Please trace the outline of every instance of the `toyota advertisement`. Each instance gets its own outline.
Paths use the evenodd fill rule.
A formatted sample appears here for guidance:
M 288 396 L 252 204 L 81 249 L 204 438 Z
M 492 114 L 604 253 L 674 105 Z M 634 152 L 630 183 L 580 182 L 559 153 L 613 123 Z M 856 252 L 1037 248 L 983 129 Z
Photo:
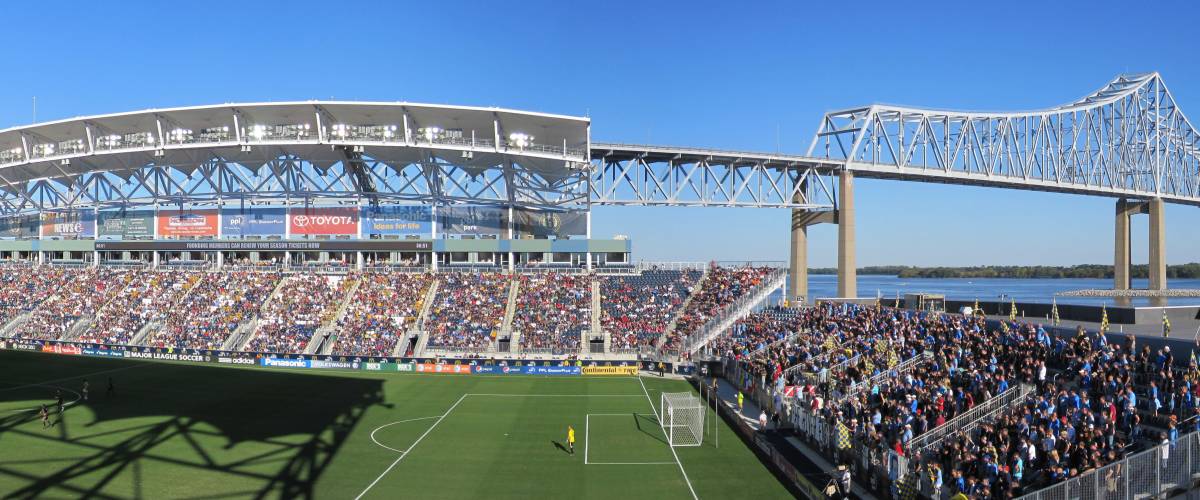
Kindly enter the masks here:
M 164 210 L 159 212 L 157 219 L 158 237 L 217 237 L 218 218 L 216 210 Z
M 282 208 L 247 208 L 243 209 L 226 209 L 221 211 L 221 228 L 222 236 L 228 238 L 240 238 L 248 236 L 284 236 L 286 227 L 286 211 Z
M 329 207 L 327 208 L 312 208 L 292 209 L 287 216 L 291 235 L 358 235 L 359 207 Z
M 95 213 L 91 211 L 76 211 L 73 212 L 42 213 L 41 218 L 42 236 L 56 238 L 90 238 L 96 235 L 96 222 Z

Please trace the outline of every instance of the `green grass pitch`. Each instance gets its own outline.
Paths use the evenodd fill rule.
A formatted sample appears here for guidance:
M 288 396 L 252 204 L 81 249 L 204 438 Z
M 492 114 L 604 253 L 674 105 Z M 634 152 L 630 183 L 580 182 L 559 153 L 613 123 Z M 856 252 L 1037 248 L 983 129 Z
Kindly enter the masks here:
M 668 447 L 655 415 L 661 392 L 691 391 L 685 382 L 654 377 L 559 377 L 448 375 L 265 369 L 0 352 L 0 497 L 5 498 L 492 498 L 655 498 L 771 498 L 787 498 L 791 495 L 722 422 L 718 449 L 711 428 L 702 447 Z M 46 430 L 31 407 L 51 403 L 56 390 L 69 402 L 78 398 L 85 377 L 90 383 L 89 400 L 70 404 L 61 418 L 51 410 L 53 426 Z M 575 455 L 567 454 L 566 426 L 576 429 Z M 116 396 L 105 395 L 108 376 L 115 380 Z

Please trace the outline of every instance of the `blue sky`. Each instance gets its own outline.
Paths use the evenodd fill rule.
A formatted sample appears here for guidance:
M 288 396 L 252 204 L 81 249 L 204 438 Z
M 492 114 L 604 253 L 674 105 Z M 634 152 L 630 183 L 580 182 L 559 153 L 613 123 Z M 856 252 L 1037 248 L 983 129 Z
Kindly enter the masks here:
M 241 101 L 337 98 L 487 105 L 591 116 L 594 140 L 803 153 L 824 111 L 877 102 L 948 108 L 1009 110 L 1047 107 L 1079 98 L 1123 72 L 1160 71 L 1186 113 L 1200 121 L 1200 66 L 1196 62 L 1194 26 L 1200 7 L 1194 3 L 1069 2 L 854 2 L 762 2 L 530 2 L 93 2 L 7 9 L 0 36 L 6 69 L 0 83 L 0 128 L 32 121 L 31 97 L 38 96 L 38 120 L 156 107 Z M 936 265 L 1110 263 L 1112 258 L 1113 199 L 978 188 L 861 180 L 857 182 L 858 263 Z M 788 212 L 768 209 L 597 208 L 593 235 L 627 234 L 633 238 L 636 257 L 657 260 L 785 260 Z M 1168 262 L 1200 261 L 1200 208 L 1168 206 Z M 836 227 L 825 225 L 810 229 L 810 265 L 833 266 L 836 255 Z M 1134 262 L 1146 261 L 1146 221 L 1140 216 L 1134 223 Z

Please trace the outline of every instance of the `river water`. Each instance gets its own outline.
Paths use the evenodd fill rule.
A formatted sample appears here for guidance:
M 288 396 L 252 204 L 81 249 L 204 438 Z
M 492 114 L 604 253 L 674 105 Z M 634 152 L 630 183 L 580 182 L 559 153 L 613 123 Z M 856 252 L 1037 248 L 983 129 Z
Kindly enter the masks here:
M 1055 279 L 971 278 L 899 278 L 895 276 L 875 275 L 858 275 L 858 293 L 860 297 L 873 297 L 878 294 L 886 298 L 894 298 L 898 294 L 925 292 L 945 295 L 949 299 L 974 300 L 1006 300 L 1014 299 L 1019 302 L 1050 303 L 1056 293 L 1084 289 L 1110 289 L 1114 283 L 1111 279 L 1077 279 L 1073 278 Z M 836 296 L 836 275 L 809 275 L 809 295 L 814 298 Z M 1056 302 L 1064 304 L 1102 305 L 1115 305 L 1115 299 L 1098 297 L 1059 297 Z M 1177 279 L 1167 281 L 1170 288 L 1200 289 L 1200 279 Z M 1168 305 L 1200 305 L 1200 297 L 1168 298 Z M 1134 306 L 1150 306 L 1149 299 L 1137 298 L 1131 300 Z M 1132 288 L 1146 288 L 1148 284 L 1146 279 L 1134 279 Z M 777 292 L 777 296 L 781 297 L 783 292 Z

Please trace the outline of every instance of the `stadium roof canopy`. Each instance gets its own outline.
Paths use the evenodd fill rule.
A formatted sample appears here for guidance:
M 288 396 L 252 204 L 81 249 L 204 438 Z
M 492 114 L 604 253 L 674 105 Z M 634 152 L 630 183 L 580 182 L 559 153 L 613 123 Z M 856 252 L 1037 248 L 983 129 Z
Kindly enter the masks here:
M 107 172 L 127 179 L 145 166 L 158 165 L 189 172 L 213 160 L 256 168 L 281 157 L 300 157 L 319 169 L 347 159 L 347 151 L 395 165 L 421 163 L 431 157 L 453 157 L 461 168 L 480 171 L 503 164 L 508 159 L 519 157 L 523 166 L 553 177 L 556 171 L 566 173 L 572 165 L 588 161 L 589 122 L 588 118 L 492 108 L 391 102 L 306 101 L 270 103 L 244 103 L 157 109 L 73 118 L 0 130 L 0 181 L 9 185 L 43 179 L 67 181 L 88 172 Z

